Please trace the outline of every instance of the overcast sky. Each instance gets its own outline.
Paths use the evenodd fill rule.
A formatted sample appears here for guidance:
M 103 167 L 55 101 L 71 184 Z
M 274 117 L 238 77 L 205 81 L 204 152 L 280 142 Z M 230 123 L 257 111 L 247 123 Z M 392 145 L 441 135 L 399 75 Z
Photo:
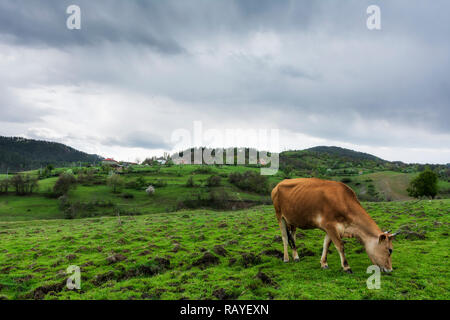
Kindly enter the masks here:
M 83 151 L 121 160 L 136 160 L 179 148 L 170 138 L 175 129 L 192 130 L 194 121 L 201 121 L 204 129 L 216 129 L 223 133 L 226 129 L 279 129 L 279 146 L 274 151 L 305 148 L 317 145 L 336 145 L 370 153 L 386 159 L 410 162 L 450 163 L 450 19 L 450 2 L 443 0 L 366 1 L 362 0 L 333 1 L 227 0 L 84 1 L 2 0 L 0 4 L 0 135 L 18 136 L 62 142 Z M 66 9 L 71 3 L 81 7 L 81 30 L 68 30 Z M 381 30 L 368 30 L 366 8 L 377 3 L 381 9 Z M 203 145 L 219 146 L 205 140 Z

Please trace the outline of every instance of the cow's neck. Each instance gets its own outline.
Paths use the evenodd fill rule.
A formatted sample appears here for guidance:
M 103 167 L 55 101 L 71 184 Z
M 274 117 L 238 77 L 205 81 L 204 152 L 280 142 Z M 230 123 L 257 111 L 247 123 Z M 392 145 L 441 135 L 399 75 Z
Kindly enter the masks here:
M 366 247 L 368 243 L 372 242 L 379 237 L 380 233 L 382 233 L 381 229 L 377 225 L 373 219 L 366 213 L 364 209 L 360 208 L 363 210 L 359 214 L 355 216 L 352 222 L 348 227 L 348 232 L 353 236 L 359 239 Z

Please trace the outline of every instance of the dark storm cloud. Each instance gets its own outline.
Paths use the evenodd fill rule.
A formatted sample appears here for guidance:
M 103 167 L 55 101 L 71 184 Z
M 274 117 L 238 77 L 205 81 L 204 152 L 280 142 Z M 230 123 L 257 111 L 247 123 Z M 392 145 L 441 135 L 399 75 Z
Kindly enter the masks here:
M 450 24 L 447 18 L 450 2 L 442 0 L 434 1 L 380 0 L 375 2 L 381 7 L 382 31 L 369 31 L 366 27 L 366 8 L 375 1 L 244 0 L 86 1 L 42 1 L 2 0 L 0 4 L 0 45 L 15 50 L 4 59 L 0 50 L 0 85 L 5 93 L 10 82 L 29 88 L 40 86 L 78 86 L 80 98 L 93 87 L 107 88 L 111 91 L 135 102 L 126 105 L 131 114 L 139 114 L 154 96 L 167 98 L 172 104 L 159 106 L 158 116 L 146 117 L 148 130 L 137 133 L 135 128 L 144 128 L 142 117 L 131 117 L 123 124 L 121 138 L 113 138 L 114 132 L 104 132 L 100 141 L 109 146 L 152 148 L 171 148 L 161 137 L 169 135 L 175 122 L 197 120 L 200 113 L 218 123 L 245 119 L 248 127 L 264 121 L 277 127 L 321 138 L 372 146 L 438 147 L 447 142 L 450 134 L 450 81 L 448 77 L 450 48 Z M 11 94 L 0 107 L 0 116 L 6 121 L 28 121 L 39 119 L 39 113 L 29 98 L 25 104 Z M 82 22 L 80 31 L 67 30 L 65 9 L 72 4 L 81 6 Z M 28 56 L 15 57 L 26 50 L 33 51 Z M 35 64 L 29 63 L 30 56 L 36 57 Z M 190 108 L 184 112 L 179 110 L 186 105 Z M 57 102 L 59 107 L 65 101 L 61 98 Z M 27 116 L 21 118 L 16 110 Z M 144 95 L 147 99 L 133 99 Z

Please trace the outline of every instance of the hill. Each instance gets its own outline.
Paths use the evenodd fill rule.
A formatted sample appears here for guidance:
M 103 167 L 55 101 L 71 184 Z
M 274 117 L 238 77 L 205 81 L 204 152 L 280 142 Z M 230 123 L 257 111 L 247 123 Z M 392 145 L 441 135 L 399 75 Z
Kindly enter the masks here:
M 349 160 L 369 160 L 381 162 L 388 162 L 371 154 L 356 151 L 349 149 L 333 146 L 317 146 L 304 150 L 306 151 L 318 153 L 318 154 L 323 153 Z
M 46 165 L 51 164 L 57 167 L 61 167 L 66 166 L 74 162 L 79 162 L 90 163 L 97 162 L 102 160 L 101 156 L 88 154 L 77 150 L 73 148 L 60 143 L 28 139 L 17 137 L 6 137 L 0 136 L 0 173 L 5 173 L 9 168 L 9 172 L 16 172 L 36 169 Z

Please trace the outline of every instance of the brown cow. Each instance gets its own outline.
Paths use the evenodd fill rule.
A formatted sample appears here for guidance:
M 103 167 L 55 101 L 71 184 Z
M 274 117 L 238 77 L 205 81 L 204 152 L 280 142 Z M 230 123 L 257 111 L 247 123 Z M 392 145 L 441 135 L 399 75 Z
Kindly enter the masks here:
M 297 179 L 288 179 L 279 183 L 272 191 L 272 198 L 282 235 L 284 247 L 284 262 L 289 262 L 288 247 L 288 242 L 293 250 L 294 261 L 300 261 L 295 245 L 295 228 L 307 229 L 318 228 L 326 232 L 320 264 L 323 269 L 328 268 L 327 259 L 328 248 L 332 240 L 339 253 L 343 270 L 349 273 L 353 273 L 345 258 L 342 237 L 356 237 L 364 246 L 369 257 L 374 264 L 379 266 L 382 271 L 392 272 L 391 255 L 393 250 L 392 240 L 395 235 L 381 230 L 360 204 L 353 190 L 341 182 L 323 180 L 314 178 L 301 178 Z

